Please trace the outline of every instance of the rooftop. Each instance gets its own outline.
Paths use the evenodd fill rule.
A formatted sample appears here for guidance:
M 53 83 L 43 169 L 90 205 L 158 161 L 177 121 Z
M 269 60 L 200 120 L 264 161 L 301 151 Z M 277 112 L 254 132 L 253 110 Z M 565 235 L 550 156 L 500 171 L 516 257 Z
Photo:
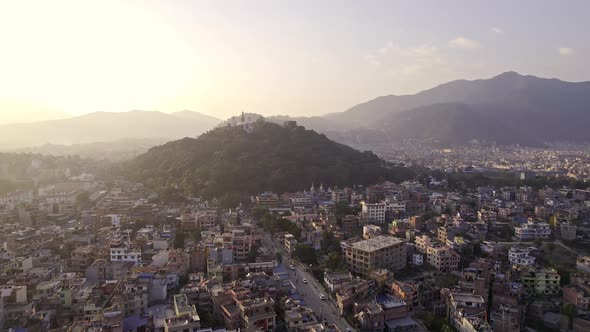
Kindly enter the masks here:
M 406 242 L 403 239 L 391 236 L 384 235 L 380 235 L 375 237 L 357 242 L 351 244 L 351 247 L 357 249 L 365 251 L 374 251 L 383 249 L 391 246 L 400 244 Z

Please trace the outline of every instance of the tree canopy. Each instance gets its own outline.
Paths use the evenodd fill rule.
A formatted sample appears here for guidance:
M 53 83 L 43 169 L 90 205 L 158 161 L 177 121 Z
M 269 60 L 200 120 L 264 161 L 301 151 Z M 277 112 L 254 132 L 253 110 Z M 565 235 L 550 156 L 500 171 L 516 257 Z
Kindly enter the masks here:
M 314 181 L 332 185 L 373 184 L 385 179 L 396 181 L 408 179 L 414 176 L 413 172 L 403 167 L 387 167 L 386 163 L 371 152 L 361 152 L 347 146 L 331 141 L 323 135 L 299 126 L 282 126 L 268 122 L 260 121 L 252 124 L 252 130 L 237 126 L 219 127 L 202 135 L 196 139 L 186 138 L 155 147 L 127 164 L 125 170 L 131 177 L 153 187 L 177 187 L 186 192 L 207 197 L 217 197 L 222 199 L 228 192 L 233 194 L 228 200 L 235 200 L 268 190 L 281 193 L 302 190 Z

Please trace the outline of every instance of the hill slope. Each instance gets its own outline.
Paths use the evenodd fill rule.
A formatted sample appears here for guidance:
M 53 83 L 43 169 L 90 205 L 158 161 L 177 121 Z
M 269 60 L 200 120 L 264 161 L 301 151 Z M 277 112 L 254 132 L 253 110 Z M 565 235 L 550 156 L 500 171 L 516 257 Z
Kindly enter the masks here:
M 218 124 L 221 120 L 198 113 L 184 111 L 175 115 L 152 111 L 132 111 L 119 113 L 109 112 L 101 112 L 65 119 L 28 123 L 6 125 L 0 126 L 0 148 L 15 148 L 48 144 L 80 144 L 98 142 L 105 142 L 131 138 L 168 138 L 195 137 Z
M 269 190 L 280 192 L 302 190 L 306 188 L 313 182 L 322 182 L 327 185 L 345 185 L 374 183 L 381 178 L 390 178 L 396 180 L 413 177 L 413 173 L 403 167 L 391 168 L 384 168 L 384 162 L 371 152 L 359 152 L 349 147 L 329 140 L 325 136 L 298 126 L 282 126 L 262 120 L 252 124 L 252 130 L 245 130 L 242 126 L 219 127 L 202 135 L 196 139 L 187 138 L 155 147 L 127 164 L 126 168 L 129 175 L 153 187 L 157 187 L 174 185 L 192 193 L 209 197 L 222 197 L 228 193 L 234 193 L 243 197 Z

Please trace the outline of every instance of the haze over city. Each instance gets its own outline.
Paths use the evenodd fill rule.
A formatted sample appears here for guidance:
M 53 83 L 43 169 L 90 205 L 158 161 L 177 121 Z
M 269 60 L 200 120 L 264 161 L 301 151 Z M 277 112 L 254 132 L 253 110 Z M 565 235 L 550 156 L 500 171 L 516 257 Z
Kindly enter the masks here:
M 590 58 L 588 1 L 346 0 L 102 0 L 0 1 L 0 332 L 590 332 Z
M 55 1 L 3 1 L 0 5 L 0 36 L 3 42 L 0 64 L 0 123 L 48 119 L 101 111 L 157 110 L 168 113 L 188 109 L 224 119 L 244 110 L 265 115 L 318 115 L 346 110 L 354 105 L 382 95 L 412 94 L 451 80 L 489 78 L 508 70 L 569 81 L 585 81 L 590 77 L 589 46 L 585 32 L 590 30 L 590 24 L 585 16 L 590 7 L 587 1 L 569 1 L 566 5 L 553 1 L 496 1 L 489 3 L 466 1 L 372 1 L 370 5 L 356 1 L 108 1 L 86 2 L 59 0 Z

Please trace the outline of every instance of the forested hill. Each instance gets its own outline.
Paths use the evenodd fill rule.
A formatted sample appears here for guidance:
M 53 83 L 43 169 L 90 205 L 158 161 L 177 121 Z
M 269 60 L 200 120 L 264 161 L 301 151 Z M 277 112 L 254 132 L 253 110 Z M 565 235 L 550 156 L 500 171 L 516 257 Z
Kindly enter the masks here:
M 192 194 L 222 198 L 228 195 L 250 195 L 269 190 L 279 193 L 306 189 L 313 182 L 329 185 L 346 185 L 374 183 L 383 179 L 400 180 L 411 178 L 414 173 L 403 167 L 385 167 L 385 163 L 371 152 L 360 152 L 349 147 L 332 141 L 323 135 L 293 124 L 283 126 L 259 120 L 246 130 L 241 126 L 228 126 L 217 128 L 202 135 L 196 139 L 186 138 L 155 147 L 126 164 L 124 169 L 132 178 L 152 187 L 177 187 Z

